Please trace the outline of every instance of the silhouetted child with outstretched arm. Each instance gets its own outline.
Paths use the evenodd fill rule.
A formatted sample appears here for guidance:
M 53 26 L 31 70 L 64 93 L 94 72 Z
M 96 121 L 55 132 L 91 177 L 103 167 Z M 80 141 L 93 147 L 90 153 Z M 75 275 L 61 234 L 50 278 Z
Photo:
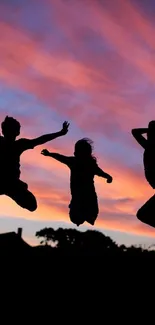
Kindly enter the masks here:
M 145 176 L 146 179 L 152 188 L 155 189 L 155 121 L 151 121 L 148 126 L 148 128 L 142 128 L 132 129 L 132 134 L 139 144 L 143 147 L 144 151 L 143 159 Z M 137 218 L 141 221 L 151 226 L 155 227 L 155 194 L 138 210 L 137 214 Z M 146 134 L 146 138 L 142 135 Z
M 20 135 L 20 123 L 12 117 L 7 116 L 2 123 L 2 132 L 3 136 L 0 135 L 0 195 L 6 195 L 13 199 L 18 205 L 30 211 L 35 211 L 37 207 L 36 197 L 28 190 L 28 185 L 20 180 L 20 157 L 23 152 L 29 149 L 32 149 L 37 146 L 41 145 L 58 137 L 65 135 L 68 131 L 69 124 L 64 121 L 62 130 L 56 133 L 48 134 L 39 137 L 34 139 L 28 139 L 22 138 L 16 141 L 16 137 Z
M 44 156 L 48 156 L 54 158 L 62 163 L 67 165 L 71 171 L 70 185 L 72 198 L 69 206 L 70 210 L 70 220 L 78 226 L 86 221 L 92 225 L 94 224 L 99 212 L 97 196 L 95 191 L 94 180 L 95 175 L 102 177 L 106 179 L 108 183 L 112 183 L 112 177 L 108 174 L 98 167 L 96 159 L 92 154 L 92 141 L 89 139 L 80 139 L 75 145 L 74 156 L 69 157 L 56 153 L 51 153 L 45 149 L 41 152 Z

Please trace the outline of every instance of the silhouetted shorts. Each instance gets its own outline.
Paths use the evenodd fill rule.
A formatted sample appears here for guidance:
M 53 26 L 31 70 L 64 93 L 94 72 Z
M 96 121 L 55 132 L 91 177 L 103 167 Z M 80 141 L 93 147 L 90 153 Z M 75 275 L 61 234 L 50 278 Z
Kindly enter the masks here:
M 97 196 L 96 193 L 91 193 L 86 196 L 87 195 L 78 194 L 78 192 L 75 196 L 75 194 L 73 195 L 69 206 L 70 212 L 69 211 L 70 219 L 71 221 L 76 224 L 79 225 L 85 222 L 86 221 L 91 224 L 93 225 L 95 222 L 97 218 L 99 212 Z
M 145 175 L 146 179 L 152 188 L 155 189 L 155 170 L 145 170 Z

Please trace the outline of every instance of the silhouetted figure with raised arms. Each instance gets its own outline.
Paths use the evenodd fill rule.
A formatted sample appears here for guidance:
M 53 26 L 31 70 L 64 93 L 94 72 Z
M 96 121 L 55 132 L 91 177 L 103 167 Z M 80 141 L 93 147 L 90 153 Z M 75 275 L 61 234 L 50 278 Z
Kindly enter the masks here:
M 20 123 L 16 119 L 7 116 L 2 123 L 2 132 L 3 136 L 0 136 L 0 195 L 6 195 L 11 198 L 20 206 L 30 211 L 35 211 L 37 207 L 37 203 L 35 197 L 28 189 L 28 185 L 20 180 L 20 157 L 23 152 L 29 149 L 32 149 L 37 146 L 41 145 L 58 137 L 65 135 L 68 131 L 69 124 L 66 122 L 63 123 L 63 127 L 61 131 L 56 133 L 44 135 L 40 137 L 33 139 L 28 139 L 22 138 L 16 141 L 16 139 L 20 134 Z
M 155 121 L 151 121 L 148 126 L 148 128 L 144 128 L 132 129 L 132 134 L 139 144 L 143 147 L 144 151 L 143 159 L 144 167 L 144 171 L 146 179 L 152 188 L 155 189 Z M 155 227 L 155 195 L 154 195 L 143 205 L 145 206 L 141 207 L 137 213 L 137 218 L 141 221 L 150 225 L 151 226 Z M 146 134 L 146 138 L 142 135 Z
M 69 157 L 56 153 L 51 153 L 45 149 L 42 151 L 42 155 L 52 157 L 64 164 L 65 164 L 70 168 L 71 172 L 70 185 L 72 198 L 69 206 L 70 210 L 70 220 L 78 226 L 86 221 L 92 225 L 94 224 L 99 212 L 97 196 L 95 191 L 94 182 L 94 176 L 96 175 L 107 179 L 108 184 L 112 182 L 112 177 L 108 174 L 98 167 L 96 159 L 92 154 L 92 141 L 86 138 L 78 141 L 75 146 L 74 156 Z

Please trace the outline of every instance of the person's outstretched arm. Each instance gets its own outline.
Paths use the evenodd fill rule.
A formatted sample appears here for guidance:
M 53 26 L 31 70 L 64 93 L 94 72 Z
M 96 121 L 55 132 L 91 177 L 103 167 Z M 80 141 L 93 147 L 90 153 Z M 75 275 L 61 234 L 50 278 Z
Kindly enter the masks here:
M 147 132 L 148 129 L 146 128 L 139 128 L 137 129 L 132 129 L 132 134 L 138 143 L 145 149 L 146 147 L 147 140 L 145 138 L 142 134 L 148 133 Z
M 71 157 L 66 156 L 56 153 L 52 153 L 47 150 L 48 149 L 43 149 L 45 150 L 42 150 L 41 154 L 45 156 L 51 157 L 55 159 L 60 162 L 69 166 L 70 165 Z
M 102 177 L 106 179 L 107 179 L 107 183 L 112 183 L 113 179 L 112 176 L 106 173 L 100 168 L 97 166 L 96 169 L 95 174 L 100 177 Z
M 58 132 L 44 135 L 34 139 L 30 140 L 28 141 L 30 141 L 32 146 L 34 147 L 40 145 L 41 145 L 58 137 L 63 136 L 68 132 L 69 123 L 65 121 L 63 124 L 62 130 Z

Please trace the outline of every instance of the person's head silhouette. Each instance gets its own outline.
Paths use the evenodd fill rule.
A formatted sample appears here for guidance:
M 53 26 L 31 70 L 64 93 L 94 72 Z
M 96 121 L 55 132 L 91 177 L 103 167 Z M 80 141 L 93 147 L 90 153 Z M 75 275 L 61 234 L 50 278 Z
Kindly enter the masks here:
M 147 136 L 148 140 L 152 142 L 152 141 L 155 142 L 155 120 L 151 120 L 153 121 L 150 121 L 148 127 Z
M 10 140 L 15 140 L 18 135 L 19 137 L 20 132 L 20 128 L 21 126 L 19 122 L 15 119 L 12 117 L 8 117 L 7 115 L 4 121 L 3 121 L 1 125 L 2 131 L 3 136 L 7 139 Z
M 93 145 L 93 141 L 87 138 L 84 138 L 76 142 L 74 152 L 75 157 L 80 159 L 87 158 L 85 159 L 92 157 Z

